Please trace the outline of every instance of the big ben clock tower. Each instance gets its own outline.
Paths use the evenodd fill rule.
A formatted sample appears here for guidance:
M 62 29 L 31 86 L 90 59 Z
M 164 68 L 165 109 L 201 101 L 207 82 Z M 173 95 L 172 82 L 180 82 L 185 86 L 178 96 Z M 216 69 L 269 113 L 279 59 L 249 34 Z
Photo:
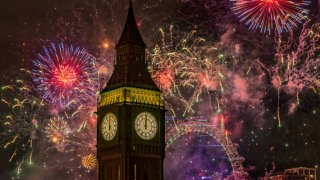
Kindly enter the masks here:
M 101 99 L 98 105 L 97 152 L 99 164 L 99 180 L 163 180 L 163 162 L 165 154 L 164 130 L 164 115 L 165 111 L 164 107 L 164 103 L 160 95 L 161 93 L 148 72 L 145 53 L 146 46 L 138 30 L 133 11 L 131 0 L 130 2 L 127 19 L 123 32 L 116 46 L 116 62 L 114 67 L 114 71 L 106 86 L 101 93 Z

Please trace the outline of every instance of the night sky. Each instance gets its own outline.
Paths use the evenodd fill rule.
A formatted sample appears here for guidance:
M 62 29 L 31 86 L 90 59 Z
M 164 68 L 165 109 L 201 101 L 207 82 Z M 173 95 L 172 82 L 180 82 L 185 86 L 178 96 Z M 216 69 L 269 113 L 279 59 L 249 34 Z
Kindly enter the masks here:
M 225 117 L 225 129 L 230 133 L 229 138 L 235 143 L 239 144 L 238 154 L 246 159 L 242 164 L 251 177 L 256 178 L 272 170 L 279 171 L 293 167 L 320 167 L 320 86 L 319 81 L 320 61 L 319 38 L 315 41 L 306 40 L 318 48 L 311 53 L 302 55 L 297 58 L 304 59 L 317 60 L 312 71 L 301 69 L 286 74 L 286 70 L 277 71 L 280 65 L 276 61 L 281 53 L 286 57 L 297 48 L 302 37 L 301 32 L 315 24 L 319 34 L 320 1 L 313 0 L 306 8 L 310 11 L 308 15 L 309 23 L 300 23 L 292 29 L 292 33 L 285 32 L 280 35 L 276 32 L 262 32 L 250 28 L 235 15 L 231 9 L 233 2 L 226 0 L 133 0 L 137 24 L 148 47 L 149 57 L 150 70 L 153 77 L 160 77 L 157 72 L 168 72 L 176 78 L 174 82 L 180 91 L 179 95 L 168 93 L 173 83 L 159 80 L 164 92 L 168 107 L 167 121 L 168 129 L 175 123 L 172 119 L 173 113 L 176 120 L 204 119 L 213 124 L 220 124 L 221 117 Z M 71 116 L 78 107 L 61 107 L 47 100 L 41 95 L 34 80 L 34 74 L 26 73 L 20 69 L 35 69 L 34 60 L 39 59 L 38 55 L 52 44 L 62 43 L 84 48 L 96 61 L 96 70 L 99 75 L 99 82 L 95 82 L 103 87 L 111 74 L 114 60 L 114 48 L 122 30 L 127 13 L 128 0 L 27 0 L 23 1 L 13 0 L 1 0 L 0 5 L 0 78 L 1 91 L 0 118 L 0 179 L 80 179 L 96 179 L 96 169 L 89 170 L 81 166 L 81 158 L 90 153 L 95 154 L 91 137 L 95 137 L 95 124 L 88 120 L 88 125 L 81 133 L 69 135 L 72 147 L 67 145 L 57 146 L 48 141 L 46 126 L 53 117 L 64 116 L 72 132 L 84 121 L 80 120 L 81 113 Z M 182 179 L 198 179 L 203 176 L 212 176 L 219 171 L 225 178 L 232 170 L 228 158 L 220 146 L 214 149 L 208 146 L 201 146 L 201 141 L 207 144 L 218 144 L 212 137 L 191 134 L 180 138 L 170 147 L 165 164 L 165 177 L 169 180 L 178 177 Z M 164 52 L 178 52 L 183 65 L 191 73 L 186 78 L 177 73 L 176 66 L 165 64 L 158 65 L 150 61 L 155 56 L 161 60 L 170 57 Z M 45 103 L 41 110 L 35 112 L 34 108 L 26 105 L 19 111 L 6 104 L 3 100 L 14 103 L 16 99 L 36 99 Z M 19 78 L 25 80 L 22 86 L 33 87 L 27 94 L 20 91 L 7 91 L 4 87 L 15 84 Z M 297 82 L 283 81 L 281 85 L 277 84 L 277 77 L 294 76 Z M 182 38 L 187 40 L 186 46 L 191 53 L 187 53 L 178 45 Z M 6 147 L 8 140 L 12 140 L 15 135 L 19 135 L 20 140 Z M 209 76 L 203 85 L 200 77 L 202 71 Z M 293 42 L 280 47 L 277 43 L 280 38 L 285 42 Z M 198 64 L 191 64 L 190 56 L 200 59 Z M 21 165 L 21 173 L 17 176 L 17 168 L 24 158 L 26 162 Z M 87 110 L 91 112 L 94 107 L 86 99 Z M 33 142 L 33 147 L 24 149 L 31 138 Z M 213 57 L 208 66 L 204 61 L 205 57 Z M 11 125 L 7 127 L 8 115 L 12 115 Z M 204 38 L 204 42 L 192 44 L 198 38 Z M 33 163 L 27 164 L 31 150 Z M 157 46 L 162 50 L 159 56 L 154 49 Z M 29 126 L 35 126 L 33 119 L 37 119 L 37 128 L 33 129 Z M 10 158 L 18 148 L 17 154 L 10 163 Z M 186 104 L 191 104 L 193 110 L 186 110 Z M 306 73 L 315 74 L 313 81 Z M 188 77 L 192 86 L 185 86 Z M 199 99 L 192 101 L 193 95 L 198 95 Z M 91 103 L 96 101 L 93 93 Z M 80 144 L 88 142 L 85 148 Z M 175 163 L 179 165 L 175 170 Z

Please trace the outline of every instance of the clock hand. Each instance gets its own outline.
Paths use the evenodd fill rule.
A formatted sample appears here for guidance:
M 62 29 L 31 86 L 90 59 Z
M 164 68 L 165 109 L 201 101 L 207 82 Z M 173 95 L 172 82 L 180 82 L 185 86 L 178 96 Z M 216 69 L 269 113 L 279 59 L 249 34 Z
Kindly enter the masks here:
M 145 116 L 145 131 L 147 128 L 147 118 Z

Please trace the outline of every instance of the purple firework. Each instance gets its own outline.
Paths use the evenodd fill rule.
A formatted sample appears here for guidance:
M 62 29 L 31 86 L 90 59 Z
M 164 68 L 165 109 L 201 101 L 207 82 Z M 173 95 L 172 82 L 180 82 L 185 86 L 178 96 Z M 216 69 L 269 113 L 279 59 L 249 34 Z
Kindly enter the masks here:
M 34 67 L 32 71 L 33 79 L 39 93 L 46 101 L 57 107 L 71 107 L 76 105 L 79 106 L 85 101 L 87 105 L 91 102 L 94 103 L 94 97 L 98 89 L 98 74 L 95 62 L 95 58 L 86 51 L 86 49 L 70 45 L 66 45 L 62 43 L 58 44 L 51 43 L 49 47 L 44 47 L 42 52 L 38 54 L 37 58 L 33 61 Z

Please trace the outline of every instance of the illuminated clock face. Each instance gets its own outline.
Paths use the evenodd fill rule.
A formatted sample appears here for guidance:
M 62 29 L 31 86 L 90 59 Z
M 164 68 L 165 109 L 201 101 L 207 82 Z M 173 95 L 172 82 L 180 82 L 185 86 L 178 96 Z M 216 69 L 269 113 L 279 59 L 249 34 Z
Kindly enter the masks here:
M 135 122 L 135 129 L 138 136 L 145 140 L 149 140 L 153 138 L 157 133 L 157 122 L 155 118 L 151 113 L 147 112 L 142 112 L 136 117 Z
M 111 141 L 115 136 L 117 131 L 117 120 L 115 115 L 111 113 L 109 113 L 105 115 L 102 121 L 101 128 L 102 137 L 107 141 Z

